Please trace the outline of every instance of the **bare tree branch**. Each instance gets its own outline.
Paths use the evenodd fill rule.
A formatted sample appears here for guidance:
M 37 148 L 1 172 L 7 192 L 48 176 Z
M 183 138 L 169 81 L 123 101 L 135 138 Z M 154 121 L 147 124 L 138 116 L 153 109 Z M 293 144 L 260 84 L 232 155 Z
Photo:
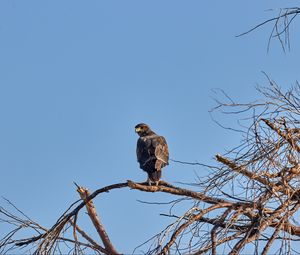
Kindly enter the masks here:
M 258 29 L 267 25 L 268 24 L 273 24 L 270 35 L 268 41 L 268 45 L 267 47 L 269 52 L 271 41 L 274 38 L 278 39 L 279 42 L 283 51 L 285 52 L 286 50 L 286 46 L 289 50 L 290 48 L 290 27 L 295 18 L 297 17 L 300 12 L 300 8 L 298 7 L 292 7 L 288 8 L 284 8 L 279 10 L 279 14 L 274 17 L 267 19 L 264 21 L 253 27 L 247 31 L 240 34 L 235 37 L 239 37 L 244 36 Z
M 94 204 L 92 200 L 86 202 L 86 206 L 88 213 L 88 214 L 104 245 L 105 249 L 106 252 L 107 250 L 107 254 L 119 254 L 116 250 L 109 238 L 109 237 L 105 230 L 103 225 L 100 220 L 97 214 Z M 85 188 L 83 187 L 79 187 L 78 186 L 77 191 L 80 195 L 81 199 L 84 201 L 91 195 L 89 191 Z

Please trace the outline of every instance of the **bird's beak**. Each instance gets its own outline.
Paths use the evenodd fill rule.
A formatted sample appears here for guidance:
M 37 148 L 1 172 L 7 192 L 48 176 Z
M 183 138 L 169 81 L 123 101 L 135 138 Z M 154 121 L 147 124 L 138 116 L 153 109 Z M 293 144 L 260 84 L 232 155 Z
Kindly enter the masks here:
M 135 132 L 138 133 L 138 132 L 142 130 L 140 129 L 142 128 L 139 127 L 135 128 Z

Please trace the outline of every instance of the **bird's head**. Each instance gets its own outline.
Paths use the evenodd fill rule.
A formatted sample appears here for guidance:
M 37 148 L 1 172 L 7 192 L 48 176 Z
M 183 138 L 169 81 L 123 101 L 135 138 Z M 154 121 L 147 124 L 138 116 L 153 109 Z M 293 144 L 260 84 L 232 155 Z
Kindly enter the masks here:
M 153 133 L 153 132 L 148 125 L 144 123 L 139 123 L 141 124 L 137 124 L 135 127 L 135 131 L 140 137 L 143 136 L 149 135 Z

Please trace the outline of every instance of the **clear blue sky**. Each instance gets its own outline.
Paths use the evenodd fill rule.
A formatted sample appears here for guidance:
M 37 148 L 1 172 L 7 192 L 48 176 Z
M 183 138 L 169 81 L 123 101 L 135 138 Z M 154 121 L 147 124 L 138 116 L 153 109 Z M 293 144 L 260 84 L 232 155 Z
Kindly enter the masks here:
M 138 168 L 135 152 L 137 136 L 134 132 L 134 126 L 141 121 L 147 123 L 158 133 L 164 135 L 169 143 L 171 159 L 211 163 L 214 155 L 238 144 L 240 137 L 218 127 L 209 117 L 208 110 L 214 106 L 212 88 L 221 88 L 234 98 L 246 101 L 255 98 L 257 94 L 254 88 L 257 83 L 264 85 L 266 81 L 261 71 L 265 71 L 283 87 L 289 86 L 300 77 L 299 69 L 300 37 L 295 28 L 300 25 L 297 19 L 291 29 L 291 52 L 283 53 L 276 41 L 268 54 L 266 48 L 271 25 L 239 39 L 234 36 L 279 12 L 276 8 L 294 6 L 296 1 L 232 1 L 76 1 L 25 1 L 1 0 L 0 5 L 0 126 L 0 195 L 9 199 L 25 212 L 43 225 L 50 227 L 66 208 L 78 198 L 73 181 L 88 188 L 92 191 L 103 186 L 127 180 L 144 181 L 147 175 Z M 118 190 L 97 198 L 95 203 L 104 224 L 117 249 L 128 254 L 138 245 L 163 228 L 170 221 L 159 216 L 168 208 L 141 204 L 137 200 L 165 202 L 174 198 L 160 194 L 148 194 L 127 190 Z M 163 179 L 171 183 L 196 181 L 196 174 L 206 174 L 205 169 L 171 163 L 163 172 Z M 90 231 L 89 222 L 86 218 L 80 222 Z M 274 7 L 275 12 L 266 11 Z

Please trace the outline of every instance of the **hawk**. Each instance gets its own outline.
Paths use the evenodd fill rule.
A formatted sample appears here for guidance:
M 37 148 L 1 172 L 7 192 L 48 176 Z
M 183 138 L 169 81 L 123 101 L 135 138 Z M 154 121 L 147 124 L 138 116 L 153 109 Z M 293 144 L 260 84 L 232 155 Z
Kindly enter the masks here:
M 137 143 L 136 153 L 137 155 L 137 160 L 140 164 L 140 168 L 145 171 L 149 175 L 147 180 L 149 187 L 153 181 L 157 186 L 161 177 L 161 169 L 167 165 L 168 165 L 169 155 L 168 146 L 164 137 L 160 136 L 153 132 L 147 124 L 141 123 L 135 126 L 135 131 L 139 136 Z

